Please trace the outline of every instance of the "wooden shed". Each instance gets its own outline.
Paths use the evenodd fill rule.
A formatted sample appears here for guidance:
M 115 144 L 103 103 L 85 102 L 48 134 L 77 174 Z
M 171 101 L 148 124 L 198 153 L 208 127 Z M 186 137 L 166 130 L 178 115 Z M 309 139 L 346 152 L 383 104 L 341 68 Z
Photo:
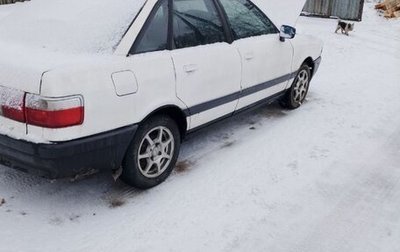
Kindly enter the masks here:
M 306 4 L 303 10 L 305 15 L 312 15 L 324 17 L 336 17 L 341 19 L 348 20 L 361 21 L 362 19 L 364 0 L 307 0 Z
M 9 4 L 17 2 L 21 2 L 26 1 L 28 0 L 0 0 L 0 5 L 3 4 Z

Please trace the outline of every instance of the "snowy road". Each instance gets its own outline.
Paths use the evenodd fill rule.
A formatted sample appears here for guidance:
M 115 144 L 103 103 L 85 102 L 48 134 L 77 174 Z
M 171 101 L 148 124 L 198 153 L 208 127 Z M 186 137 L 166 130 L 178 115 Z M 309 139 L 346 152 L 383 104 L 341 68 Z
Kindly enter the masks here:
M 336 20 L 300 18 L 298 31 L 316 35 L 325 41 L 323 64 L 313 82 L 309 97 L 303 107 L 296 111 L 286 111 L 274 104 L 217 124 L 192 136 L 183 146 L 180 164 L 175 173 L 161 186 L 145 192 L 130 189 L 120 183 L 114 184 L 107 176 L 98 176 L 78 182 L 57 181 L 53 183 L 0 166 L 0 198 L 7 200 L 0 208 L 0 252 L 89 251 L 312 251 L 400 251 L 400 20 L 386 21 L 375 14 L 371 5 L 367 3 L 363 22 L 356 25 L 356 31 L 349 37 L 334 34 Z

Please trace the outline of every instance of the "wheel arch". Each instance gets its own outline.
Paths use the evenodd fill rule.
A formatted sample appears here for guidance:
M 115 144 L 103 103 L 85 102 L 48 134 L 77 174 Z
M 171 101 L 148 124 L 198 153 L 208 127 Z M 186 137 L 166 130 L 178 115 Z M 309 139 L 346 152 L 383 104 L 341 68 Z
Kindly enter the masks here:
M 305 64 L 309 66 L 310 68 L 311 78 L 312 76 L 313 78 L 315 65 L 314 61 L 311 56 L 310 56 L 306 58 L 303 62 L 301 66 Z
M 187 117 L 183 110 L 177 106 L 175 105 L 165 105 L 153 111 L 145 117 L 142 121 L 142 122 L 146 120 L 151 117 L 158 115 L 167 115 L 171 117 L 177 124 L 179 128 L 179 130 L 181 134 L 182 139 L 186 136 L 188 125 L 187 121 Z

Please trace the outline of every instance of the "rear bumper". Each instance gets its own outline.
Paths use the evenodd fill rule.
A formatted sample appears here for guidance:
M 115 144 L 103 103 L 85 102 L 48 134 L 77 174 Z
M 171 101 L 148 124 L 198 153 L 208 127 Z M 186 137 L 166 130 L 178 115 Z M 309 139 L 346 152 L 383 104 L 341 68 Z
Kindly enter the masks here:
M 125 153 L 137 129 L 137 125 L 134 125 L 93 136 L 66 142 L 60 142 L 49 144 L 38 144 L 14 139 L 0 134 L 0 164 L 20 170 L 53 179 L 60 178 L 71 177 L 79 174 L 83 174 L 93 170 L 109 170 L 119 168 L 122 162 Z

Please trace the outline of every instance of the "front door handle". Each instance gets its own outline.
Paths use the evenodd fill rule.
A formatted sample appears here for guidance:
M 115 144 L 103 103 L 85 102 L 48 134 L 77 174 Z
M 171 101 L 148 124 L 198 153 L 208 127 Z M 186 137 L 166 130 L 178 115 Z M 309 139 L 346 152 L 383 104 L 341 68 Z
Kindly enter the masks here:
M 184 67 L 183 67 L 185 72 L 190 73 L 197 71 L 198 67 L 197 69 L 197 65 L 193 64 L 188 64 L 190 65 L 184 65 Z

